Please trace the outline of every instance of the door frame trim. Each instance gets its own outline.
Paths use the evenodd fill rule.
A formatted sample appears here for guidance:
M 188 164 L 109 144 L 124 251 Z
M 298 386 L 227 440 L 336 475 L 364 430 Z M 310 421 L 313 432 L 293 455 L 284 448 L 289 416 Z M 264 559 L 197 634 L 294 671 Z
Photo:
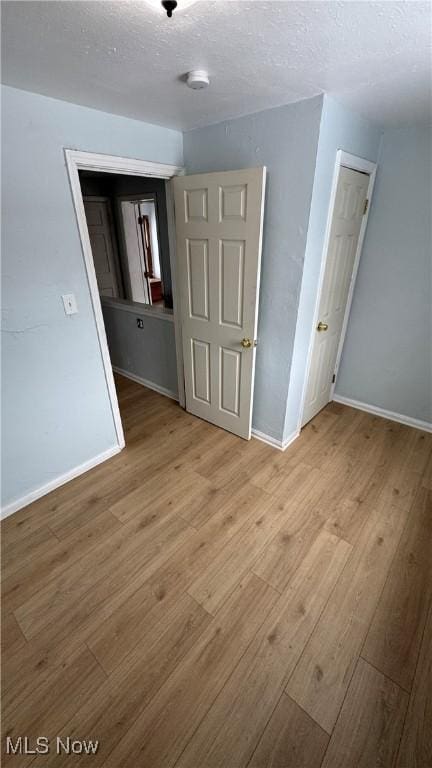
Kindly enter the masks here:
M 359 265 L 370 209 L 377 168 L 377 164 L 373 162 L 347 152 L 339 148 L 336 153 L 327 217 L 321 260 L 319 277 L 307 356 L 300 409 L 298 426 L 299 432 L 303 426 L 303 419 L 307 389 L 311 367 L 315 328 L 318 321 L 319 308 L 324 281 L 325 270 L 327 265 L 331 228 L 335 205 L 337 188 L 341 167 L 345 167 L 368 174 L 369 180 L 367 195 L 369 202 L 368 209 L 363 217 L 358 240 L 353 269 L 335 363 L 335 380 L 331 387 L 329 403 L 333 400 L 341 356 L 345 339 Z
M 106 334 L 101 301 L 98 290 L 95 270 L 86 220 L 78 170 L 89 170 L 126 175 L 153 177 L 167 180 L 177 175 L 183 175 L 185 171 L 184 167 L 97 153 L 86 152 L 65 148 L 64 152 L 66 165 L 78 227 L 92 306 L 110 403 L 119 449 L 125 447 L 125 441 Z M 172 274 L 172 283 L 174 307 L 173 311 L 175 328 L 176 348 L 181 347 L 181 342 L 178 338 L 179 313 L 176 312 L 177 296 L 175 274 Z M 175 259 L 175 240 L 170 240 L 170 253 L 171 269 Z M 174 214 L 173 208 L 168 205 L 168 228 L 172 227 Z M 177 361 L 179 384 L 179 399 L 181 404 L 180 375 L 178 353 Z

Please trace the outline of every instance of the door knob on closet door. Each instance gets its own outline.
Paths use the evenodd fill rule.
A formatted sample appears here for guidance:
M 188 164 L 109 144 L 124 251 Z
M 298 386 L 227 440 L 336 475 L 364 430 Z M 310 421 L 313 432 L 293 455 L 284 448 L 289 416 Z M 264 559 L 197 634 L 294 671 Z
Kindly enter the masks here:
M 328 329 L 328 324 L 324 323 L 321 321 L 320 321 L 317 326 L 317 331 L 327 331 Z

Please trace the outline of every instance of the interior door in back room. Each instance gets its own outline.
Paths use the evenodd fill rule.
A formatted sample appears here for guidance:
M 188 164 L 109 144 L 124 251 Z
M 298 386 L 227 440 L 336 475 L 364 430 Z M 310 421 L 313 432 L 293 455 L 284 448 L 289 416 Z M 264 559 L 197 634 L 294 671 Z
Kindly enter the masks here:
M 83 199 L 92 252 L 95 268 L 97 281 L 100 295 L 115 297 L 119 297 L 119 281 L 117 273 L 117 254 L 113 229 L 111 223 L 111 213 L 108 199 L 100 197 L 84 197 Z
M 332 220 L 324 276 L 319 304 L 318 322 L 314 332 L 313 344 L 302 423 L 304 425 L 329 402 L 338 350 L 342 331 L 350 286 L 352 278 L 362 222 L 367 209 L 366 202 L 370 178 L 369 174 L 341 166 L 339 175 Z
M 184 176 L 173 178 L 176 227 L 176 247 L 185 378 L 186 410 L 246 439 L 250 439 L 252 415 L 262 235 L 266 168 L 241 170 Z

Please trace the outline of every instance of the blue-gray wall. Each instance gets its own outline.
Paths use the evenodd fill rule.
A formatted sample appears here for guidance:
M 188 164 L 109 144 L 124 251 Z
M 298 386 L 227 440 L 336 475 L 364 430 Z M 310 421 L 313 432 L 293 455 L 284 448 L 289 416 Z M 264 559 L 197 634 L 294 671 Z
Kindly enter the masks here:
M 5 505 L 29 494 L 117 444 L 63 153 L 65 147 L 183 165 L 181 133 L 5 87 L 2 91 L 3 121 L 3 233 L 3 366 L 8 369 L 2 387 L 3 433 L 2 500 Z M 326 98 L 320 97 L 185 133 L 183 140 L 188 173 L 266 165 L 268 169 L 253 426 L 280 441 L 296 430 L 336 151 L 340 149 L 377 161 L 381 137 L 380 130 Z M 430 139 L 426 129 L 387 132 L 384 137 L 374 197 L 337 387 L 338 394 L 423 420 L 431 420 L 430 277 Z M 114 364 L 175 392 L 177 388 L 173 326 L 169 321 L 149 317 L 140 333 L 133 314 L 106 307 L 104 313 Z M 60 294 L 75 293 L 80 313 L 65 317 Z
M 322 106 L 322 97 L 312 99 L 184 133 L 184 157 L 188 173 L 247 168 L 266 165 L 268 171 L 264 228 L 255 391 L 253 413 L 253 427 L 278 440 L 282 439 L 302 273 Z
M 183 161 L 181 133 L 2 86 L 3 197 L 2 202 L 3 311 L 2 360 L 7 373 L 2 388 L 3 445 L 2 456 L 2 503 L 6 504 L 20 498 L 114 446 L 116 439 L 78 233 L 63 153 L 65 147 L 181 165 Z M 62 293 L 75 293 L 80 313 L 65 317 L 61 299 Z
M 378 158 L 381 136 L 381 129 L 346 109 L 329 97 L 325 96 L 322 113 L 315 174 L 305 256 L 294 349 L 293 354 L 284 428 L 284 439 L 287 439 L 298 430 L 301 413 L 301 401 L 307 361 L 307 354 L 312 330 L 312 326 L 324 241 L 336 155 L 340 149 L 376 163 Z
M 336 390 L 337 394 L 423 421 L 432 422 L 432 376 L 431 372 L 432 336 L 431 274 L 432 268 L 431 215 L 431 160 L 432 156 L 431 129 L 427 127 L 413 127 L 408 129 L 390 130 L 384 133 L 374 194 L 358 275 Z
M 102 305 L 105 325 L 111 360 L 113 365 L 153 384 L 170 393 L 174 396 L 178 396 L 177 365 L 173 316 L 169 319 L 158 316 L 156 309 L 153 317 L 146 313 L 140 313 L 139 307 L 129 307 L 124 309 L 102 300 Z M 143 328 L 138 328 L 137 323 L 138 317 L 143 323 Z

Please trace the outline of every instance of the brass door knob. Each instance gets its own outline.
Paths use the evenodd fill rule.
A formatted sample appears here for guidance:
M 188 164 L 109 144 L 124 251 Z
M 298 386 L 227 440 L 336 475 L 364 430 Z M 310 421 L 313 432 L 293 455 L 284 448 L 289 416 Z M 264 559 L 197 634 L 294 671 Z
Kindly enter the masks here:
M 241 346 L 246 349 L 251 348 L 254 344 L 254 343 L 251 339 L 247 338 L 243 338 L 241 341 Z
M 317 331 L 321 332 L 322 331 L 327 331 L 328 329 L 328 324 L 324 323 L 321 321 L 320 321 L 317 326 Z

